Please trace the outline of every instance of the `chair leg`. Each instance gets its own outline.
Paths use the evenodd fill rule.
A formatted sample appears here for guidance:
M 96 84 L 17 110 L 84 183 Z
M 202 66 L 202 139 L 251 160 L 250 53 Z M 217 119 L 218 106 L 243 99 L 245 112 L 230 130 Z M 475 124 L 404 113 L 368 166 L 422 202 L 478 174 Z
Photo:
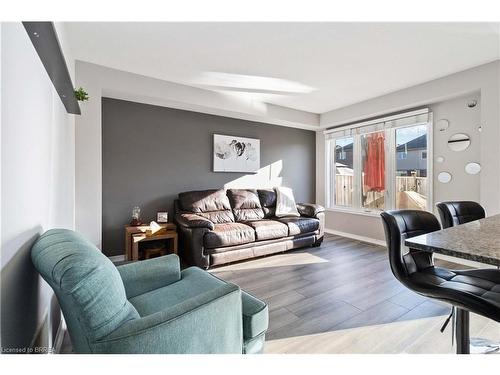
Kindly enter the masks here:
M 455 326 L 457 350 L 456 349 L 457 354 L 470 354 L 470 347 L 469 324 L 469 312 L 465 310 L 460 308 L 456 308 Z

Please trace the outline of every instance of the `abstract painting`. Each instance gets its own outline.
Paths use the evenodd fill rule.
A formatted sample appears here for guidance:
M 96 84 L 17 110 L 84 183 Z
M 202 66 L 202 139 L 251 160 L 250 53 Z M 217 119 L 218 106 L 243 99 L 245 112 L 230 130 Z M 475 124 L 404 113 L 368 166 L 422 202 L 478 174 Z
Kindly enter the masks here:
M 214 172 L 231 172 L 256 173 L 260 167 L 260 140 L 256 139 L 232 136 L 214 134 L 213 157 L 213 167 Z

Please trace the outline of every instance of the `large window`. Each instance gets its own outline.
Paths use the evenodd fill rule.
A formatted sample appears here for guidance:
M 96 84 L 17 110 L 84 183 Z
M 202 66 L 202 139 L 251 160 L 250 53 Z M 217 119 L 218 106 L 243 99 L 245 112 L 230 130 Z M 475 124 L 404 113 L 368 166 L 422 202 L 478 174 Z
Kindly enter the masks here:
M 418 209 L 425 210 L 431 208 L 431 181 L 427 181 L 432 159 L 430 143 L 431 116 L 426 109 L 375 121 L 347 127 L 343 129 L 326 132 L 328 158 L 327 205 L 331 208 L 339 208 L 357 211 L 378 211 L 388 209 Z

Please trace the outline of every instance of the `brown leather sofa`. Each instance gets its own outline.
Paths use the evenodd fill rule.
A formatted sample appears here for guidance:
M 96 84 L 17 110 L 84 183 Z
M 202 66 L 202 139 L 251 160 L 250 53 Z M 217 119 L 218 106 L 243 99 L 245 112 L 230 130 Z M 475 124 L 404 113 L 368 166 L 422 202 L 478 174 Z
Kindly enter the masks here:
M 222 264 L 307 246 L 320 246 L 324 235 L 324 208 L 315 204 L 296 204 L 301 217 L 278 218 L 274 216 L 276 205 L 276 192 L 272 189 L 222 189 L 217 190 L 192 191 L 180 193 L 175 203 L 175 219 L 179 232 L 179 253 L 186 263 L 206 269 L 213 266 Z

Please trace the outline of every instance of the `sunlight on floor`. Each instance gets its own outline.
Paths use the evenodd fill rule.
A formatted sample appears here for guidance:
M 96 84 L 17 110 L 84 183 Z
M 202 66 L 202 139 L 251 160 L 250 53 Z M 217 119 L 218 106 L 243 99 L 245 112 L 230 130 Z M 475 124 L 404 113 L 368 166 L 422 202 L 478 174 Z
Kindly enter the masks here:
M 272 257 L 267 257 L 256 259 L 250 262 L 245 262 L 228 265 L 223 267 L 223 271 L 232 271 L 243 270 L 258 269 L 289 266 L 296 266 L 312 264 L 327 263 L 327 260 L 307 252 L 296 252 L 294 253 L 277 254 Z M 218 269 L 214 269 L 213 272 L 217 273 Z
M 350 353 L 354 354 L 371 353 L 429 353 L 438 354 L 455 353 L 451 340 L 451 327 L 449 326 L 443 334 L 439 330 L 446 316 L 435 317 L 411 320 L 386 324 L 373 325 L 309 335 L 292 337 L 274 340 L 266 340 L 265 353 L 302 353 L 307 354 Z M 473 315 L 471 322 L 471 335 L 500 341 L 500 325 L 480 316 Z

